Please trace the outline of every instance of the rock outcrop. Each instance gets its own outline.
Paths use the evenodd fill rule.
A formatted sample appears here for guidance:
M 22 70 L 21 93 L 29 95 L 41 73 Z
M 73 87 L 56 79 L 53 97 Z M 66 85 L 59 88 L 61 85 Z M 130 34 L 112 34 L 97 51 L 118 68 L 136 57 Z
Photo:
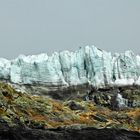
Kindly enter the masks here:
M 80 98 L 71 100 L 59 101 L 61 100 L 55 100 L 49 97 L 45 96 L 41 96 L 33 95 L 26 93 L 22 93 L 17 91 L 8 84 L 4 83 L 0 83 L 0 140 L 24 140 L 28 139 L 39 140 L 51 139 L 58 140 L 68 139 L 82 140 L 87 139 L 112 140 L 119 140 L 124 139 L 135 140 L 140 139 L 140 107 L 132 108 L 119 111 L 120 110 L 110 110 L 107 105 L 106 98 L 107 95 L 111 96 L 112 90 L 110 93 L 106 94 L 108 91 L 103 95 L 99 95 L 102 93 L 97 93 L 99 101 L 100 105 L 96 105 L 93 101 L 84 101 Z M 140 90 L 138 89 L 133 89 L 131 93 L 128 87 L 124 92 L 123 96 L 128 97 L 133 94 L 137 100 L 139 94 Z
M 139 140 L 140 138 L 140 133 L 136 132 L 129 131 L 125 130 L 109 129 L 96 129 L 91 127 L 82 129 L 74 129 L 68 128 L 70 129 L 65 129 L 57 128 L 59 129 L 42 130 L 32 129 L 28 129 L 24 127 L 19 125 L 17 128 L 12 128 L 12 129 L 7 126 L 3 129 L 0 129 L 0 139 L 5 140 L 32 140 L 30 139 L 37 140 L 73 140 L 92 140 L 90 139 L 99 140 Z
M 140 56 L 135 56 L 132 51 L 126 51 L 125 53 L 117 54 L 119 53 L 112 54 L 108 52 L 101 50 L 93 46 L 85 46 L 87 47 L 81 48 L 77 51 L 73 52 L 65 51 L 58 53 L 56 52 L 49 56 L 46 54 L 35 55 L 29 56 L 21 55 L 17 58 L 13 60 L 9 61 L 5 59 L 0 59 L 0 79 L 10 80 L 12 83 L 29 84 L 44 84 L 50 86 L 64 86 L 79 85 L 87 83 L 96 87 L 103 87 L 109 85 L 140 85 Z

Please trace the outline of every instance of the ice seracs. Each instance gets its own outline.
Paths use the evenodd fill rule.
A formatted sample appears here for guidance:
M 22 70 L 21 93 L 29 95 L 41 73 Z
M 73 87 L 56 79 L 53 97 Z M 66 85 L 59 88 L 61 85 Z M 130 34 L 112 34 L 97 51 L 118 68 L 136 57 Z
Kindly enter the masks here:
M 2 58 L 0 60 L 0 79 L 8 80 L 13 83 L 24 84 L 44 84 L 50 86 L 67 86 L 85 84 L 87 83 L 94 86 L 98 87 L 102 87 L 110 85 L 131 85 L 135 84 L 140 85 L 140 56 L 135 56 L 132 51 L 127 51 L 124 53 L 119 54 L 117 53 L 113 54 L 97 48 L 93 46 L 88 46 L 81 48 L 75 52 L 63 51 L 59 53 L 56 52 L 49 56 L 45 53 L 44 54 L 28 56 L 22 55 L 15 59 L 10 61 Z
M 8 80 L 10 77 L 10 71 L 11 65 L 10 61 L 6 60 L 8 59 L 0 58 L 0 79 Z

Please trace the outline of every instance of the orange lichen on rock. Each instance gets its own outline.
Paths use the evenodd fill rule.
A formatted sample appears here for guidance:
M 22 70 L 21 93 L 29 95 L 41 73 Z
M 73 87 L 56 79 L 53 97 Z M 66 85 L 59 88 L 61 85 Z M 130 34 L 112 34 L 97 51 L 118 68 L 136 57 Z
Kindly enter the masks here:
M 4 118 L 7 122 L 10 125 L 16 123 L 12 120 L 19 118 L 21 122 L 22 123 L 23 123 L 29 127 L 33 127 L 32 125 L 42 126 L 45 128 L 51 128 L 62 127 L 66 125 L 83 124 L 88 126 L 92 126 L 97 128 L 101 128 L 105 127 L 110 128 L 115 128 L 126 129 L 140 132 L 140 108 L 133 108 L 129 109 L 129 108 L 123 110 L 113 111 L 107 107 L 104 107 L 96 105 L 92 102 L 85 101 L 79 100 L 76 99 L 62 102 L 62 101 L 55 100 L 49 97 L 45 96 L 32 95 L 30 94 L 18 92 L 15 89 L 8 85 L 0 82 L 0 117 Z M 70 102 L 74 102 L 74 105 L 77 105 L 77 108 L 74 108 L 74 110 L 69 106 Z

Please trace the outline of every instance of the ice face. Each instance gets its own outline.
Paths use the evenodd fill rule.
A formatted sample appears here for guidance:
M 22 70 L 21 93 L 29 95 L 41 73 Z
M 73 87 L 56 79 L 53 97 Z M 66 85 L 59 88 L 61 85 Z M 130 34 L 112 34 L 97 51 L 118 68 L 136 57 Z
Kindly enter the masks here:
M 3 58 L 0 58 L 0 79 L 3 79 L 8 80 L 10 77 L 10 71 L 11 65 L 10 61 L 7 60 Z
M 127 105 L 128 103 L 127 104 L 127 99 L 124 99 L 121 94 L 118 93 L 117 96 L 116 100 L 117 104 L 117 105 L 119 108 L 128 107 Z
M 126 51 L 125 53 L 117 54 L 119 53 L 112 54 L 103 50 L 101 50 L 93 46 L 87 46 L 74 52 L 65 51 L 58 53 L 56 52 L 49 56 L 46 54 L 35 55 L 29 56 L 21 55 L 17 58 L 11 61 L 1 58 L 0 61 L 0 79 L 8 80 L 14 83 L 23 84 L 37 84 L 37 83 L 49 85 L 62 86 L 78 85 L 87 83 L 96 87 L 103 87 L 109 85 L 131 85 L 135 84 L 140 85 L 140 56 L 135 56 L 132 51 Z

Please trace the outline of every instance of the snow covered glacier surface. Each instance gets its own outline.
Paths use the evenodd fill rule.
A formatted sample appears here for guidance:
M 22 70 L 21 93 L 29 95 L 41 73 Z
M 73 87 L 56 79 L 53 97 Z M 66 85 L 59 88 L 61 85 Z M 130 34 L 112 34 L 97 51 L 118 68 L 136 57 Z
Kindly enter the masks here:
M 140 56 L 135 56 L 132 51 L 126 51 L 125 53 L 117 54 L 119 53 L 112 54 L 103 50 L 101 50 L 93 46 L 87 46 L 74 52 L 65 51 L 58 53 L 56 52 L 49 56 L 46 54 L 35 55 L 29 56 L 21 55 L 17 58 L 11 61 L 1 58 L 0 61 L 0 79 L 10 80 L 12 83 L 25 84 L 41 84 L 61 86 L 61 85 L 66 86 L 83 84 L 88 83 L 91 85 L 98 87 L 103 87 L 109 85 L 134 85 L 132 84 L 140 85 Z

